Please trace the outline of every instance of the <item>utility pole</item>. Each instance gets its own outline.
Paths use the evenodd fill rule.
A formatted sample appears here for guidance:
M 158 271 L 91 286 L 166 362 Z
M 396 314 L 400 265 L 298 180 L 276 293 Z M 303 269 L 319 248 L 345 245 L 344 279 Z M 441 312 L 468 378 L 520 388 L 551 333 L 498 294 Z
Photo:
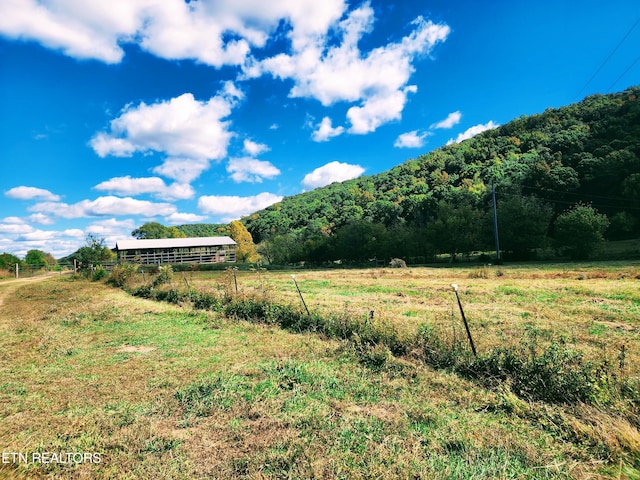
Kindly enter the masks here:
M 493 181 L 492 182 L 492 199 L 493 203 L 494 223 L 495 247 L 496 245 L 496 256 L 498 261 L 501 259 L 500 255 L 499 236 L 498 231 L 497 212 L 495 188 Z

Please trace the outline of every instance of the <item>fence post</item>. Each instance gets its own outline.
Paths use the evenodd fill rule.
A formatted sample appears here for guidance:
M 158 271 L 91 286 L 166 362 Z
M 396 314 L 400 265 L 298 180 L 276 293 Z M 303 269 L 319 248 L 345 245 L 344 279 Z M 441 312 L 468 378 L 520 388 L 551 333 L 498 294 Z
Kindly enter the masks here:
M 295 275 L 292 274 L 291 277 L 297 290 L 303 305 L 308 315 L 310 316 L 310 313 L 308 308 L 306 304 L 302 294 L 298 286 L 297 282 L 295 278 Z
M 458 288 L 457 284 L 451 284 L 451 286 L 454 290 L 457 300 L 466 331 L 471 348 L 473 355 L 477 356 L 476 350 L 471 334 L 461 302 L 458 293 Z
M 17 262 L 15 265 L 15 276 L 17 280 L 19 277 L 19 265 Z

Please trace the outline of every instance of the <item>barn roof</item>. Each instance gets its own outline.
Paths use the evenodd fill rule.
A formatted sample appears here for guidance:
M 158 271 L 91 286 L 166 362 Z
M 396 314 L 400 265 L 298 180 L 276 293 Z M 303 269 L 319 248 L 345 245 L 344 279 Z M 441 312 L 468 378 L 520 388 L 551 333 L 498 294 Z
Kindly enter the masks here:
M 214 237 L 175 238 L 155 239 L 129 240 L 119 240 L 116 244 L 116 250 L 122 251 L 127 250 L 158 249 L 171 248 L 201 247 L 210 246 L 236 245 L 236 242 L 231 238 L 227 236 L 216 236 Z

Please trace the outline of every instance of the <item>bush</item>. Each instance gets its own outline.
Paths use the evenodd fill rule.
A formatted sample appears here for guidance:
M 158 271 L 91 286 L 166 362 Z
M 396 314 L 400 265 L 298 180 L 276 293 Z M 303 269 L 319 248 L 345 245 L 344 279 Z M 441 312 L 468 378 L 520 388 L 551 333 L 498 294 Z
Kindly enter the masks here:
M 221 310 L 223 304 L 221 300 L 214 295 L 204 292 L 200 292 L 196 290 L 191 290 L 188 295 L 195 309 L 206 310 L 210 310 L 217 311 Z
M 157 276 L 152 283 L 153 286 L 156 287 L 163 284 L 168 284 L 172 282 L 173 276 L 173 270 L 171 265 L 163 265 L 159 267 L 159 272 Z
M 131 264 L 118 264 L 113 267 L 109 276 L 107 283 L 112 285 L 118 288 L 124 288 L 129 282 L 133 277 L 137 271 L 138 266 Z
M 99 265 L 93 270 L 92 277 L 92 281 L 99 281 L 109 276 L 108 272 L 103 266 Z

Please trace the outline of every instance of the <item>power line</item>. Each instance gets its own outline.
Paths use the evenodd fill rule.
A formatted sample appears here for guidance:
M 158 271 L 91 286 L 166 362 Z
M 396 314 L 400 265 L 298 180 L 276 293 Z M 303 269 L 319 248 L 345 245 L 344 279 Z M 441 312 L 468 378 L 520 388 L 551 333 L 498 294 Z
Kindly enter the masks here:
M 596 199 L 600 199 L 618 201 L 628 202 L 630 198 L 626 197 L 619 197 L 599 195 L 577 192 L 573 192 L 557 190 L 546 188 L 542 188 L 525 185 L 520 186 L 526 189 L 535 190 L 543 192 L 549 192 L 558 193 L 564 195 L 573 195 L 579 197 L 587 197 Z
M 635 28 L 640 22 L 640 17 L 639 17 L 627 32 L 622 39 L 604 60 L 596 71 L 589 79 L 579 92 L 578 97 L 580 97 L 584 91 L 591 82 L 599 73 L 619 48 L 623 44 L 627 38 Z M 614 84 L 619 80 L 618 78 Z M 620 78 L 624 75 L 623 73 Z
M 640 60 L 640 56 L 635 59 L 635 60 L 619 77 L 615 80 L 607 90 L 606 92 L 608 93 L 613 87 L 627 72 L 631 70 L 636 63 Z

